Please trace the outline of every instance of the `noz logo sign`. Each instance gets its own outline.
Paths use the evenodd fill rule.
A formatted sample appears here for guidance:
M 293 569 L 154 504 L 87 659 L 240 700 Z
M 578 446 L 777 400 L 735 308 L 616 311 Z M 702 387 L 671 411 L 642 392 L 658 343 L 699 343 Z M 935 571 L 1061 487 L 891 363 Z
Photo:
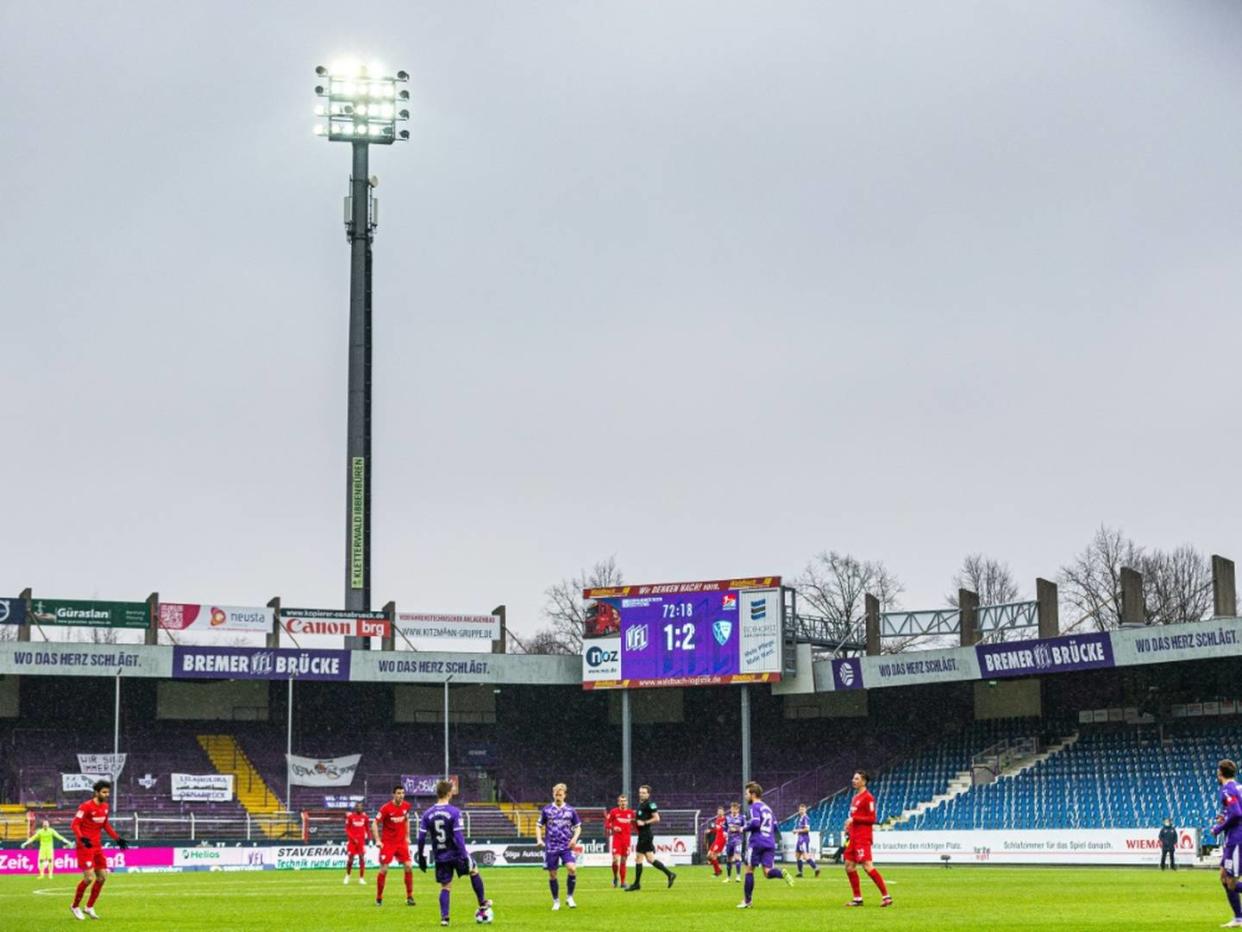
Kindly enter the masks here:
M 588 665 L 592 667 L 597 667 L 607 663 L 616 663 L 618 659 L 618 651 L 614 650 L 606 650 L 597 646 L 593 646 L 587 650 L 586 658 Z
M 625 636 L 626 642 L 626 650 L 635 652 L 646 650 L 649 644 L 648 635 L 648 626 L 644 624 L 642 625 L 637 625 L 628 629 Z

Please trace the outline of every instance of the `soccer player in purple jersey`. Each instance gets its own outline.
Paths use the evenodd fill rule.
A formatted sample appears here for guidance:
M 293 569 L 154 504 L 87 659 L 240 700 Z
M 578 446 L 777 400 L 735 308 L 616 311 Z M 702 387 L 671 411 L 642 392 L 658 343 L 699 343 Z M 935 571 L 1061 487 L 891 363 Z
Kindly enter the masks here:
M 566 905 L 570 908 L 575 908 L 576 862 L 574 851 L 582 830 L 580 817 L 574 808 L 566 804 L 567 785 L 559 782 L 553 788 L 553 803 L 543 807 L 536 828 L 537 844 L 545 847 L 545 868 L 548 872 L 553 911 L 560 910 L 558 867 L 563 863 L 567 872 L 567 888 Z
M 421 871 L 426 872 L 428 864 L 425 849 L 429 840 L 435 868 L 436 881 L 441 885 L 439 900 L 442 926 L 448 926 L 451 889 L 454 876 L 469 876 L 478 904 L 475 921 L 483 921 L 482 916 L 489 913 L 492 902 L 485 897 L 483 881 L 473 860 L 468 853 L 464 836 L 460 809 L 450 804 L 455 788 L 450 780 L 439 780 L 435 787 L 437 802 L 422 814 L 417 837 L 417 861 Z
M 768 879 L 783 879 L 791 888 L 794 883 L 793 878 L 774 866 L 776 845 L 775 832 L 775 820 L 771 809 L 762 800 L 762 787 L 753 781 L 746 785 L 747 798 L 750 804 L 747 830 L 750 834 L 750 858 L 745 870 L 744 891 L 744 901 L 738 904 L 738 909 L 751 908 L 754 888 L 754 871 L 756 867 L 762 866 Z
M 795 852 L 797 863 L 797 874 L 800 879 L 803 875 L 803 868 L 804 862 L 810 866 L 817 878 L 820 874 L 820 869 L 817 864 L 810 846 L 811 836 L 810 821 L 805 803 L 798 806 L 798 815 L 794 828 L 796 837 Z
M 730 806 L 730 811 L 726 818 L 726 877 L 724 882 L 728 883 L 736 865 L 736 882 L 742 882 L 742 865 L 746 820 L 741 813 L 739 803 L 733 802 Z
M 1237 886 L 1238 880 L 1242 873 L 1242 790 L 1236 781 L 1237 767 L 1234 761 L 1226 759 L 1219 762 L 1217 774 L 1221 812 L 1211 830 L 1213 834 L 1221 839 L 1222 851 L 1220 877 L 1234 918 L 1222 926 L 1226 928 L 1242 928 L 1242 902 Z

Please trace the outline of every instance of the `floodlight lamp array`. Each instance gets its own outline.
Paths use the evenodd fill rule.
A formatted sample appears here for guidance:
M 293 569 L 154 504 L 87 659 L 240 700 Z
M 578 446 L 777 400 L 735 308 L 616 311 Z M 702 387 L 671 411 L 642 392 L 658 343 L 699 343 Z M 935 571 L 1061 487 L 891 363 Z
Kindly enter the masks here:
M 314 70 L 321 81 L 314 89 L 321 102 L 315 108 L 315 114 L 319 119 L 314 128 L 315 134 L 333 141 L 362 142 L 378 144 L 388 144 L 409 139 L 409 132 L 398 125 L 411 119 L 408 104 L 411 96 L 406 88 L 399 86 L 408 82 L 410 76 L 402 69 L 391 75 L 379 64 L 363 65 L 347 61 L 335 62 L 331 67 L 319 66 Z

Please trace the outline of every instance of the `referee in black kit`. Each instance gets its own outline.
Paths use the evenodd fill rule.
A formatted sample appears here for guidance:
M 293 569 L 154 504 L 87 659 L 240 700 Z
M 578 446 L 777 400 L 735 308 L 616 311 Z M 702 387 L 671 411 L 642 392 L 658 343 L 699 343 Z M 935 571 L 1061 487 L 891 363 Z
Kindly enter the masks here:
M 662 862 L 655 858 L 654 825 L 660 821 L 660 817 L 657 804 L 650 798 L 650 787 L 642 784 L 638 789 L 639 804 L 636 813 L 635 825 L 639 828 L 636 849 L 635 883 L 625 888 L 627 892 L 640 890 L 644 861 L 650 864 L 666 876 L 668 888 L 672 886 L 676 878 L 676 874 L 668 870 Z

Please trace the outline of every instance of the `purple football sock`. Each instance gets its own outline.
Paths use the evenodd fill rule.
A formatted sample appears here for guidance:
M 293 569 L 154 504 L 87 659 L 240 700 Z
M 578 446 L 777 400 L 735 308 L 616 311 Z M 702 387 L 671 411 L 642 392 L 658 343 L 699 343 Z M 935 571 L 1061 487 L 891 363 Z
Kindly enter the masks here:
M 573 897 L 576 885 L 576 874 L 568 874 L 567 883 L 567 896 Z
M 485 901 L 484 884 L 480 874 L 475 873 L 470 876 L 470 880 L 472 888 L 477 898 L 478 903 L 481 907 Z
M 751 902 L 754 886 L 754 877 L 753 873 L 747 873 L 744 882 L 744 899 L 747 903 Z
M 552 876 L 549 880 L 549 885 L 553 901 L 557 901 L 559 898 L 559 883 L 558 878 Z
M 442 918 L 448 918 L 449 914 L 450 898 L 450 891 L 447 889 L 441 889 L 439 896 L 440 910 Z

